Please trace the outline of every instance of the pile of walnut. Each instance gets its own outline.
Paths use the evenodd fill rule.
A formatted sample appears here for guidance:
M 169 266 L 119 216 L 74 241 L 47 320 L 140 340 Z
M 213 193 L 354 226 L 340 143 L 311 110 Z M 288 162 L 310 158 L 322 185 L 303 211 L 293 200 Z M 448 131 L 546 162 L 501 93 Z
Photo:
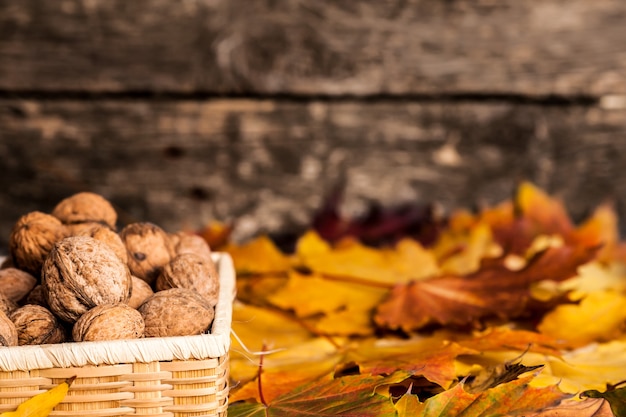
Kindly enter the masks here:
M 187 336 L 209 332 L 218 295 L 219 279 L 209 245 L 199 236 L 183 232 L 169 233 L 149 222 L 131 223 L 116 232 L 117 214 L 111 203 L 98 194 L 84 192 L 76 194 L 61 201 L 50 214 L 37 211 L 23 215 L 16 223 L 11 233 L 9 243 L 10 255 L 0 269 L 0 345 L 8 346 L 169 336 Z

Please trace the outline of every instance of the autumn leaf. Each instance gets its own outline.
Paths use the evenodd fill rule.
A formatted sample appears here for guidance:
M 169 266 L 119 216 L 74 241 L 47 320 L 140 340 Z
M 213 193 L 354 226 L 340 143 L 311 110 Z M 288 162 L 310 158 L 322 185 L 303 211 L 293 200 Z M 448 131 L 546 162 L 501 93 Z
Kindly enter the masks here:
M 617 417 L 626 417 L 626 388 L 618 388 L 610 387 L 606 391 L 602 392 L 595 390 L 590 390 L 582 392 L 580 396 L 584 397 L 597 398 L 601 398 L 607 400 L 613 413 Z
M 480 352 L 501 351 L 535 352 L 554 357 L 561 357 L 561 353 L 562 343 L 550 336 L 533 331 L 525 330 L 513 329 L 503 326 L 498 327 L 490 327 L 482 331 L 476 331 L 469 337 L 464 334 L 456 334 L 452 332 L 445 333 L 448 338 L 463 346 Z
M 356 348 L 347 352 L 344 360 L 349 363 L 354 363 L 358 365 L 361 373 L 375 375 L 390 374 L 398 370 L 409 371 L 443 387 L 448 388 L 457 377 L 454 362 L 459 355 L 470 354 L 478 354 L 479 352 L 441 338 L 431 337 L 433 338 L 417 338 L 406 340 L 390 339 L 392 338 L 373 340 L 371 339 L 360 341 Z
M 420 404 L 415 404 L 415 400 L 398 401 L 399 407 L 397 416 L 435 417 L 439 416 L 452 417 L 486 417 L 502 415 L 512 415 L 540 409 L 551 406 L 567 397 L 555 387 L 538 389 L 528 386 L 533 377 L 533 375 L 502 384 L 480 393 L 472 394 L 465 391 L 463 382 L 458 384 L 446 391 L 430 398 Z M 406 414 L 405 409 L 410 409 L 411 414 Z
M 255 377 L 251 380 L 234 388 L 229 397 L 231 401 L 246 400 L 254 399 L 258 402 L 267 401 L 271 402 L 277 397 L 307 382 L 312 381 L 332 372 L 343 357 L 337 345 L 325 338 L 315 338 L 276 352 L 263 355 L 262 352 L 254 358 L 250 357 L 250 362 L 256 369 Z M 240 368 L 233 369 L 236 375 L 240 375 Z M 251 363 L 256 358 L 256 364 Z
M 358 242 L 352 241 L 351 244 L 333 248 L 319 243 L 319 237 L 309 232 L 297 246 L 297 253 L 303 265 L 315 272 L 332 277 L 339 277 L 360 282 L 365 281 L 389 286 L 401 282 L 429 277 L 437 274 L 439 270 L 434 255 L 412 239 L 404 239 L 400 241 L 392 248 L 374 248 L 368 247 Z
M 520 183 L 512 200 L 474 212 L 460 209 L 444 220 L 430 215 L 417 219 L 417 205 L 406 210 L 374 208 L 359 220 L 341 217 L 337 200 L 328 205 L 317 226 L 296 238 L 294 252 L 284 253 L 268 236 L 261 236 L 241 245 L 225 242 L 223 246 L 235 259 L 238 295 L 233 310 L 233 332 L 229 415 L 269 416 L 296 415 L 335 415 L 460 416 L 607 417 L 612 415 L 607 398 L 566 398 L 584 391 L 599 396 L 604 389 L 626 379 L 626 312 L 626 245 L 620 239 L 617 216 L 611 204 L 600 205 L 581 226 L 573 223 L 562 202 L 529 183 Z M 388 377 L 403 373 L 402 381 L 389 382 Z M 213 230 L 213 236 L 225 236 L 223 227 Z
M 610 290 L 591 293 L 581 300 L 579 304 L 567 304 L 558 306 L 552 311 L 546 314 L 537 327 L 540 332 L 553 338 L 563 341 L 564 347 L 572 348 L 584 346 L 592 342 L 605 342 L 619 337 L 624 334 L 624 322 L 626 322 L 626 295 Z
M 289 275 L 289 279 L 286 285 L 267 298 L 269 302 L 284 309 L 294 311 L 297 317 L 304 318 L 322 314 L 309 324 L 320 333 L 336 335 L 368 335 L 373 333 L 373 327 L 371 323 L 371 313 L 385 295 L 387 290 L 379 287 L 350 282 L 339 282 L 325 279 L 319 274 L 306 275 L 292 271 Z
M 483 258 L 500 256 L 502 252 L 501 248 L 493 239 L 491 228 L 485 223 L 479 223 L 468 225 L 462 224 L 462 220 L 457 217 L 465 217 L 466 213 L 457 213 L 455 218 L 450 219 L 451 224 L 450 228 L 442 231 L 438 239 L 431 249 L 437 259 L 442 273 L 449 274 L 463 275 L 472 273 L 479 269 Z
M 233 259 L 236 272 L 238 276 L 253 274 L 274 273 L 288 271 L 290 264 L 288 257 L 282 253 L 269 237 L 265 236 L 261 236 L 241 246 L 230 244 L 226 245 L 223 250 L 229 253 Z
M 395 417 L 396 413 L 393 403 L 389 397 L 380 393 L 381 389 L 386 386 L 400 382 L 411 376 L 404 372 L 398 372 L 388 376 L 349 375 L 338 378 L 326 377 L 300 386 L 289 392 L 277 397 L 273 401 L 265 403 L 247 403 L 243 402 L 232 404 L 227 411 L 230 417 L 246 416 L 251 417 L 291 417 L 300 415 L 362 417 Z
M 588 398 L 584 400 L 568 398 L 564 400 L 559 404 L 531 412 L 524 413 L 524 417 L 614 417 L 607 400 L 596 398 Z
M 431 324 L 462 326 L 470 325 L 477 326 L 480 320 L 492 316 L 508 319 L 517 317 L 524 313 L 530 297 L 530 284 L 537 281 L 546 280 L 560 281 L 575 275 L 579 266 L 593 259 L 598 248 L 576 247 L 549 248 L 538 254 L 521 270 L 513 271 L 500 264 L 493 264 L 467 276 L 445 276 L 396 286 L 386 300 L 379 305 L 374 319 L 378 325 L 395 329 L 401 329 L 408 332 L 419 329 Z

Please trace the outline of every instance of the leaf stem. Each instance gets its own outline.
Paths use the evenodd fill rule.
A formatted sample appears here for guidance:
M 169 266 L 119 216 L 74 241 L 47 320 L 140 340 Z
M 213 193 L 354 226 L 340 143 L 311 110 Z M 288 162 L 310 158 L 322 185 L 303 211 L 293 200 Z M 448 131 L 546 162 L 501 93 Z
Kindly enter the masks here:
M 258 388 L 259 398 L 262 404 L 267 407 L 268 405 L 263 395 L 262 382 L 263 364 L 265 355 L 261 354 L 260 356 L 258 369 L 257 384 Z M 266 351 L 267 347 L 265 343 L 264 342 L 261 349 L 261 353 L 262 352 Z

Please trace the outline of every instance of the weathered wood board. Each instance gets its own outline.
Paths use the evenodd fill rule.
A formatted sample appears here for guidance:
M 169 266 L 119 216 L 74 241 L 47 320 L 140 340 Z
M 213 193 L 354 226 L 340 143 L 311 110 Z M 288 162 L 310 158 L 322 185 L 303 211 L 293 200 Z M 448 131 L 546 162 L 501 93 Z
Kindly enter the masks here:
M 381 95 L 504 95 L 584 97 L 626 93 L 626 2 L 615 0 L 482 1 L 478 0 L 275 0 L 271 1 L 197 0 L 178 1 L 160 0 L 66 0 L 60 1 L 0 0 L 0 90 L 24 92 L 117 92 L 190 94 Z
M 237 234 L 240 238 L 259 231 L 295 230 L 307 224 L 329 189 L 340 181 L 346 181 L 346 212 L 359 213 L 371 199 L 389 205 L 404 202 L 441 203 L 444 209 L 483 203 L 494 203 L 509 197 L 516 180 L 527 179 L 564 198 L 574 218 L 580 219 L 606 198 L 615 198 L 623 218 L 626 206 L 626 111 L 579 106 L 562 107 L 495 103 L 417 103 L 341 101 L 237 100 L 182 101 L 174 100 L 103 100 L 95 102 L 78 100 L 41 101 L 0 99 L 0 157 L 3 171 L 0 177 L 0 242 L 5 245 L 11 225 L 21 214 L 34 209 L 48 211 L 60 199 L 81 189 L 102 193 L 117 206 L 122 221 L 151 220 L 170 230 L 201 227 L 210 220 L 238 219 Z

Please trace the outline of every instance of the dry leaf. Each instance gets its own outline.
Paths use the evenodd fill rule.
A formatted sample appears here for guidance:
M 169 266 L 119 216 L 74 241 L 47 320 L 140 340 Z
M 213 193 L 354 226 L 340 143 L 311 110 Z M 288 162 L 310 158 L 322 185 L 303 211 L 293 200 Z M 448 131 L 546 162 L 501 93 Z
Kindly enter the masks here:
M 545 280 L 561 281 L 575 275 L 579 266 L 593 259 L 598 248 L 573 247 L 550 248 L 531 259 L 524 269 L 512 271 L 500 264 L 493 264 L 465 277 L 457 276 L 447 276 L 395 286 L 388 299 L 378 307 L 375 317 L 376 324 L 393 329 L 401 329 L 408 332 L 419 329 L 431 324 L 463 326 L 468 325 L 477 326 L 480 320 L 492 316 L 508 319 L 518 317 L 525 312 L 530 296 L 530 285 L 534 282 Z

